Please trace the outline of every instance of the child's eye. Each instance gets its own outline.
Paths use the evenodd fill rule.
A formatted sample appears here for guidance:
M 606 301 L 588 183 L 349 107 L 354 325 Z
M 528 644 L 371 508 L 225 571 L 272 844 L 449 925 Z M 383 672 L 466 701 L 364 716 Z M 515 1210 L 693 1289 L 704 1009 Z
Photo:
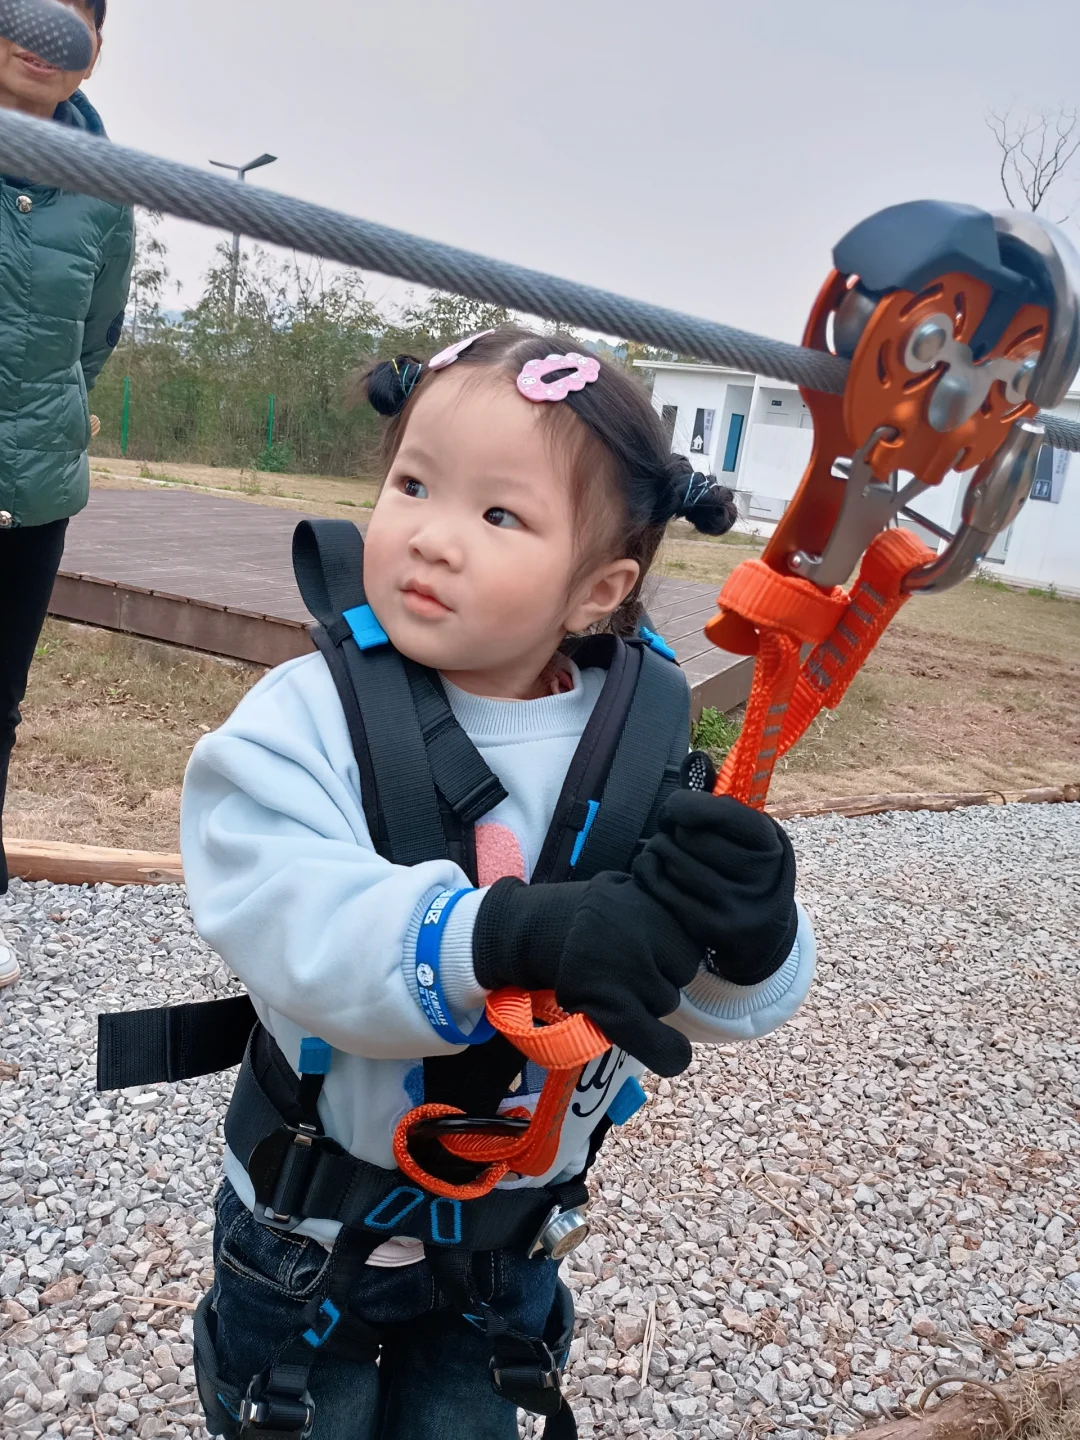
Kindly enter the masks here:
M 500 507 L 493 507 L 486 511 L 483 517 L 487 523 L 500 528 L 520 528 L 521 522 L 518 517 L 511 512 Z
M 402 483 L 402 489 L 405 494 L 413 498 L 427 498 L 427 489 L 422 483 L 414 479 L 405 479 Z

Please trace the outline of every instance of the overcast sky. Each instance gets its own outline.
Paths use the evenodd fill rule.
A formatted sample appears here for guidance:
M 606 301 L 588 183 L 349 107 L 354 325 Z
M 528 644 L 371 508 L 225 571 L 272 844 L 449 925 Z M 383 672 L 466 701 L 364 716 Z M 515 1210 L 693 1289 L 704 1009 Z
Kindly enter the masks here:
M 183 0 L 111 0 L 102 63 L 87 89 L 115 140 L 201 166 L 212 158 L 244 163 L 266 149 L 281 158 L 251 180 L 403 229 L 781 337 L 795 339 L 829 266 L 831 246 L 853 223 L 886 204 L 932 196 L 1000 208 L 995 144 L 983 118 L 988 107 L 1073 104 L 1080 100 L 1080 4 L 1072 0 L 647 0 Z M 183 300 L 193 299 L 217 238 L 199 227 L 170 221 L 166 235 Z M 385 281 L 371 277 L 373 299 L 387 292 Z

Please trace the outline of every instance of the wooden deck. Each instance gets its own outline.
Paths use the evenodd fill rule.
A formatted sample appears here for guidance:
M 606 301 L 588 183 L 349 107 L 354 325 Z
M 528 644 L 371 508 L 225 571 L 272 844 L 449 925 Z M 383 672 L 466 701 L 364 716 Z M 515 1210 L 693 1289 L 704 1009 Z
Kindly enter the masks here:
M 151 489 L 146 492 L 94 490 L 87 508 L 71 522 L 63 565 L 50 602 L 50 613 L 65 618 L 271 666 L 307 652 L 313 647 L 306 627 L 311 621 L 293 581 L 290 549 L 292 532 L 304 513 L 187 492 Z M 719 651 L 705 640 L 701 628 L 715 609 L 715 587 L 687 581 L 662 579 L 651 584 L 647 607 L 654 624 L 675 650 L 693 689 L 695 715 L 708 705 L 729 711 L 748 696 L 752 665 L 749 659 Z

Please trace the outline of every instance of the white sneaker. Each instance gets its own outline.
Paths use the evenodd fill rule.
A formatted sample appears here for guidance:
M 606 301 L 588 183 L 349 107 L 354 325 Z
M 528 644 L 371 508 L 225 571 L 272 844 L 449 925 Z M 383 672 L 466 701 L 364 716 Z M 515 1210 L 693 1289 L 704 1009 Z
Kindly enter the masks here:
M 20 967 L 13 948 L 5 940 L 1 931 L 0 934 L 0 989 L 13 984 L 17 981 L 20 975 Z

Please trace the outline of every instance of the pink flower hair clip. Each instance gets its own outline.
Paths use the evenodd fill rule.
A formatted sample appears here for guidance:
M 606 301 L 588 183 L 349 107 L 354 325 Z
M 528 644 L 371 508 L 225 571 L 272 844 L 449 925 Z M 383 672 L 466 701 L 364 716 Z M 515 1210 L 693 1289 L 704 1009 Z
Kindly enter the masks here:
M 582 391 L 586 385 L 599 379 L 600 368 L 597 359 L 572 352 L 565 355 L 552 354 L 541 360 L 531 360 L 525 364 L 517 379 L 517 389 L 524 398 L 534 402 L 561 401 L 572 391 Z M 543 376 L 568 370 L 572 372 L 552 381 L 545 381 Z
M 481 338 L 494 333 L 493 329 L 487 329 L 457 342 L 445 348 L 434 356 L 428 363 L 427 367 L 431 372 L 446 368 L 454 363 L 464 351 Z

